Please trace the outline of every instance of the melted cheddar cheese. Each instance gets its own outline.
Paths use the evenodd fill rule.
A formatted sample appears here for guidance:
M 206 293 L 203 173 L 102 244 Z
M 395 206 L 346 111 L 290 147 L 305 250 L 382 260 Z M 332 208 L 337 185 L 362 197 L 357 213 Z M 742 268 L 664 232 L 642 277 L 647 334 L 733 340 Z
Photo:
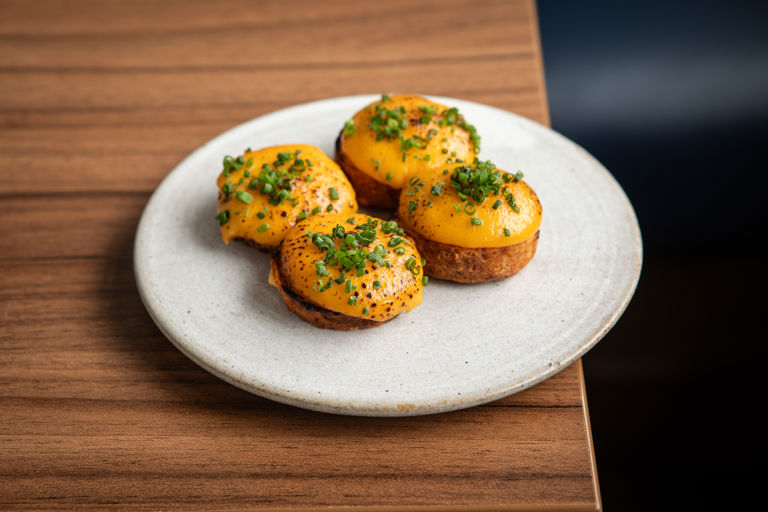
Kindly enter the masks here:
M 354 130 L 343 129 L 340 139 L 340 150 L 355 167 L 373 179 L 396 189 L 401 189 L 415 172 L 444 168 L 446 164 L 472 162 L 478 149 L 466 127 L 464 119 L 455 111 L 449 116 L 449 108 L 416 95 L 399 95 L 374 102 L 355 114 L 351 121 Z M 382 109 L 403 111 L 402 116 L 408 123 L 406 128 L 399 130 L 398 135 L 390 137 L 380 136 L 381 130 L 376 132 L 374 118 Z M 417 144 L 412 147 L 408 145 L 408 139 Z M 381 118 L 387 121 L 387 115 L 382 113 Z
M 350 316 L 378 321 L 387 321 L 403 311 L 409 311 L 422 302 L 423 276 L 421 258 L 412 241 L 406 236 L 395 231 L 384 233 L 384 221 L 359 214 L 353 215 L 330 214 L 312 217 L 298 223 L 287 235 L 281 248 L 280 265 L 282 276 L 287 286 L 304 300 L 323 308 Z M 328 236 L 337 250 L 355 250 L 373 254 L 377 247 L 382 259 L 378 262 L 366 257 L 361 257 L 360 276 L 354 267 L 342 272 L 344 260 L 335 263 L 328 256 L 328 248 L 322 249 L 313 241 L 316 234 Z M 365 230 L 372 236 L 375 230 L 375 238 L 367 244 L 345 245 L 345 240 Z M 334 229 L 343 228 L 343 235 L 333 236 Z M 376 226 L 370 227 L 374 221 Z
M 397 215 L 403 223 L 426 239 L 446 244 L 467 248 L 486 248 L 505 247 L 519 243 L 531 237 L 541 226 L 542 208 L 537 196 L 526 182 L 510 180 L 502 185 L 498 195 L 491 193 L 479 204 L 471 200 L 462 200 L 451 183 L 451 174 L 440 171 L 420 174 L 411 178 L 411 184 L 402 189 Z M 512 208 L 503 189 L 511 193 L 519 212 Z M 498 202 L 497 208 L 492 207 Z M 508 173 L 500 171 L 503 175 Z
M 244 239 L 264 248 L 276 248 L 293 225 L 302 218 L 332 212 L 350 214 L 356 212 L 358 207 L 354 190 L 339 166 L 319 149 L 309 145 L 282 145 L 246 152 L 236 160 L 225 160 L 225 168 L 217 179 L 219 198 L 217 210 L 222 239 L 227 244 L 234 239 Z M 283 177 L 276 181 L 271 176 Z

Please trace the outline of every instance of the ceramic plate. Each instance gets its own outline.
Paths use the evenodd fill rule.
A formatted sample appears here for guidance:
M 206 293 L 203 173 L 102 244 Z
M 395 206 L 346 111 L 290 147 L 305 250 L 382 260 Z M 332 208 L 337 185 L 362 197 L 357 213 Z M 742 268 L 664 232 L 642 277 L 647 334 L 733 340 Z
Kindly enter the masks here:
M 286 309 L 278 292 L 268 284 L 269 254 L 238 244 L 223 245 L 215 218 L 217 192 L 215 183 L 224 154 L 239 154 L 244 148 L 303 142 L 318 146 L 332 157 L 334 140 L 345 120 L 378 96 L 352 96 L 307 103 L 260 117 L 225 132 L 191 154 L 170 173 L 151 197 L 137 229 L 134 258 L 138 289 L 153 320 L 174 345 L 203 368 L 234 385 L 263 397 L 309 409 L 351 415 L 396 416 L 438 413 L 488 402 L 527 388 L 565 368 L 591 348 L 616 322 L 635 290 L 641 266 L 642 250 L 639 228 L 630 202 L 609 172 L 583 149 L 551 130 L 519 116 L 492 107 L 451 98 L 431 97 L 435 101 L 459 108 L 482 136 L 481 158 L 491 160 L 500 168 L 511 171 L 522 170 L 544 206 L 538 251 L 529 265 L 511 279 L 469 286 L 432 279 L 424 292 L 423 305 L 378 328 L 348 332 L 319 329 L 301 320 Z

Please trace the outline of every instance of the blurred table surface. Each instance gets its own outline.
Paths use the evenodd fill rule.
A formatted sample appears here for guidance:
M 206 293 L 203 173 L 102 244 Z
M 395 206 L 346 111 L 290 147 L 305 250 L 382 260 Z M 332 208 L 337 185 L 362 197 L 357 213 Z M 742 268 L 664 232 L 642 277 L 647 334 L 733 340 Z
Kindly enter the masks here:
M 580 361 L 532 389 L 489 404 L 458 412 L 411 418 L 360 418 L 326 415 L 271 402 L 235 388 L 206 373 L 177 351 L 155 327 L 137 295 L 132 268 L 132 243 L 138 219 L 153 189 L 183 157 L 215 135 L 252 117 L 305 101 L 357 93 L 412 92 L 449 96 L 491 104 L 548 124 L 548 115 L 535 7 L 531 0 L 388 2 L 104 1 L 0 1 L 0 196 L 3 204 L 0 243 L 0 509 L 280 509 L 320 510 L 339 505 L 364 510 L 596 510 L 600 502 Z

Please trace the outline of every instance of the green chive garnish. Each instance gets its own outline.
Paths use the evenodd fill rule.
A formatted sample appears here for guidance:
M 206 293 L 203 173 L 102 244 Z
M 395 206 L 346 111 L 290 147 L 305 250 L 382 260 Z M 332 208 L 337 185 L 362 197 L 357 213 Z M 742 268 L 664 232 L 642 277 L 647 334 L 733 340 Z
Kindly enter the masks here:
M 337 191 L 334 187 L 329 187 L 329 196 L 332 201 L 338 200 L 339 199 L 339 195 Z
M 311 214 L 314 215 L 320 213 L 321 209 L 319 206 L 316 206 L 316 207 L 312 209 Z
M 388 182 L 392 180 L 392 173 L 390 172 L 389 174 L 388 172 L 384 180 Z
M 344 130 L 344 134 L 348 136 L 354 135 L 355 131 L 355 126 L 353 121 L 348 119 L 345 123 Z
M 220 226 L 222 226 L 227 223 L 230 217 L 230 211 L 228 210 L 223 210 L 215 217 L 218 221 Z
M 253 199 L 252 195 L 246 192 L 242 191 L 239 191 L 235 193 L 235 197 L 242 202 L 246 204 L 250 204 L 251 203 Z
M 348 300 L 348 304 L 352 306 L 356 306 L 358 302 L 357 297 L 358 296 L 353 295 L 351 296 L 350 296 Z
M 497 210 L 502 203 L 502 201 L 501 200 L 496 200 L 493 205 L 492 208 Z
M 503 233 L 504 231 L 504 236 L 509 237 L 511 236 L 511 233 L 509 229 L 508 228 L 504 228 Z
M 427 275 L 423 275 L 422 280 L 422 284 L 423 286 L 427 286 L 428 284 L 429 278 Z
M 483 221 L 480 218 L 476 217 L 471 217 L 470 220 L 472 225 L 476 225 L 479 226 L 483 225 Z
M 373 283 L 373 288 L 376 290 L 380 289 L 382 285 L 380 281 L 378 280 L 374 280 Z
M 263 224 L 257 228 L 257 231 L 260 232 L 266 231 L 270 227 L 268 223 L 265 223 Z
M 362 313 L 364 315 L 368 315 L 370 310 L 369 309 L 367 306 L 363 308 Z

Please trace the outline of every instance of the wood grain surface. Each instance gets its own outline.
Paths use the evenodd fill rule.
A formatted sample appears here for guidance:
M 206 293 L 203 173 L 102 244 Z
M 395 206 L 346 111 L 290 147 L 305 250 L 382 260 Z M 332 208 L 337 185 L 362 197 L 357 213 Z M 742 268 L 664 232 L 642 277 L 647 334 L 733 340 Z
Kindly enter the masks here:
M 389 2 L 103 1 L 0 1 L 0 347 L 0 509 L 316 510 L 342 506 L 355 510 L 597 510 L 600 504 L 580 362 L 525 392 L 473 409 L 426 417 L 375 419 L 325 415 L 275 403 L 231 387 L 191 363 L 162 336 L 143 308 L 134 284 L 131 255 L 136 225 L 151 192 L 176 163 L 211 137 L 250 118 L 293 104 L 333 96 L 378 92 L 414 92 L 458 97 L 512 110 L 546 125 L 548 117 L 535 8 L 530 0 Z

